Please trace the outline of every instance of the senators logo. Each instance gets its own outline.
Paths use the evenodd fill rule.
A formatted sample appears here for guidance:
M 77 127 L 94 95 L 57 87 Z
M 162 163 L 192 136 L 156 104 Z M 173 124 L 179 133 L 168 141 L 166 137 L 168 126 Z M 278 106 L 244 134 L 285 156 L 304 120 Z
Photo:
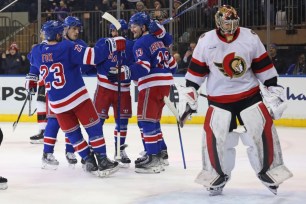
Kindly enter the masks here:
M 214 62 L 214 63 L 224 75 L 229 77 L 232 78 L 237 78 L 241 76 L 245 73 L 246 69 L 246 64 L 243 58 L 239 57 L 240 56 L 235 56 L 235 54 L 234 52 L 225 56 L 222 63 L 220 63 Z

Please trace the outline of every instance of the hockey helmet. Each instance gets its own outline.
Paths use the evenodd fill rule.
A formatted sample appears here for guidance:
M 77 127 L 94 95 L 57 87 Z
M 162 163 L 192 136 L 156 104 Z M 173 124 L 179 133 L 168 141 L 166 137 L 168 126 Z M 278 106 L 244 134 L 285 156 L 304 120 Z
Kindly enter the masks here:
M 232 6 L 228 5 L 224 5 L 220 7 L 215 15 L 216 28 L 217 27 L 222 32 L 225 34 L 234 34 L 237 29 L 239 25 L 239 21 L 240 19 L 236 11 Z
M 57 35 L 58 33 L 61 37 L 64 29 L 63 24 L 59 21 L 51 20 L 46 22 L 45 22 L 42 27 L 42 31 L 45 38 L 45 40 L 51 41 L 56 40 Z
M 150 24 L 151 20 L 149 15 L 144 12 L 139 12 L 135 13 L 130 19 L 129 24 L 130 27 L 133 23 L 134 24 L 141 26 L 145 25 L 148 28 Z
M 73 26 L 81 28 L 81 32 L 82 31 L 82 27 L 83 27 L 82 23 L 78 17 L 70 16 L 69 16 L 65 18 L 63 24 L 64 27 L 68 27 L 68 28 Z

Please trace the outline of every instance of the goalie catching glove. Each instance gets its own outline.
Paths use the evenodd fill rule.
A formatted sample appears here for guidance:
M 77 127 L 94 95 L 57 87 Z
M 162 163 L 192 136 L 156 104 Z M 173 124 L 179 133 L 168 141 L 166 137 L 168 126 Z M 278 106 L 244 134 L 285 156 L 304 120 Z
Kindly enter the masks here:
M 271 86 L 262 88 L 261 90 L 264 100 L 269 108 L 270 109 L 270 113 L 273 119 L 280 119 L 283 113 L 287 107 L 286 97 L 284 88 L 283 87 L 278 85 L 279 86 Z
M 179 122 L 181 127 L 183 127 L 187 119 L 190 118 L 192 113 L 195 113 L 198 107 L 198 101 L 197 103 L 198 98 L 198 94 L 194 87 L 188 87 L 178 86 L 177 89 L 178 89 L 179 99 L 179 112 L 180 120 Z
M 116 67 L 111 67 L 109 72 L 107 76 L 109 81 L 114 82 L 118 82 L 119 80 L 121 81 L 125 80 L 130 79 L 131 73 L 129 67 L 125 65 L 123 65 L 121 66 L 120 75 L 120 79 L 119 76 L 119 69 Z
M 26 91 L 30 93 L 31 95 L 35 95 L 35 94 L 37 90 L 37 85 L 38 77 L 35 75 L 30 73 L 26 75 L 26 80 L 25 87 Z

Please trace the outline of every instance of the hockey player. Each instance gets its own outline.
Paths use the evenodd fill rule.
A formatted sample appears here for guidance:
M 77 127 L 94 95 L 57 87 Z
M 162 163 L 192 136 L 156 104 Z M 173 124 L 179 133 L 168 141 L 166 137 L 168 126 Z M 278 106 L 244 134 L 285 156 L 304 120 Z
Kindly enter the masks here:
M 8 188 L 7 181 L 7 179 L 1 176 L 0 177 L 0 190 L 4 190 Z M 0 129 L 0 147 L 3 139 L 3 134 L 1 128 Z
M 239 18 L 235 9 L 227 4 L 219 8 L 215 16 L 217 29 L 205 33 L 199 39 L 186 75 L 186 87 L 179 88 L 179 112 L 183 123 L 190 114 L 197 110 L 197 91 L 207 78 L 206 88 L 209 107 L 207 111 L 204 127 L 202 156 L 203 154 L 203 169 L 197 177 L 196 182 L 207 187 L 211 195 L 219 195 L 230 178 L 235 161 L 235 147 L 238 143 L 239 135 L 244 145 L 249 146 L 247 151 L 250 162 L 258 178 L 272 192 L 276 194 L 280 183 L 291 177 L 292 173 L 286 168 L 283 162 L 280 144 L 276 130 L 273 124 L 273 119 L 279 119 L 285 109 L 285 101 L 284 88 L 277 84 L 277 72 L 258 36 L 252 30 L 239 26 Z M 264 85 L 264 97 L 271 109 L 271 114 L 262 101 L 262 97 L 260 93 L 259 82 Z M 243 126 L 246 131 L 238 134 L 232 131 L 237 128 L 236 117 Z
M 90 98 L 81 75 L 79 68 L 81 64 L 89 64 L 94 65 L 106 59 L 110 52 L 125 50 L 125 38 L 119 37 L 110 39 L 103 45 L 92 48 L 79 45 L 67 40 L 61 41 L 63 30 L 63 25 L 57 21 L 49 21 L 44 24 L 44 35 L 49 44 L 45 45 L 39 45 L 33 48 L 32 53 L 30 73 L 26 77 L 26 90 L 33 94 L 37 85 L 38 75 L 40 75 L 45 84 L 49 99 L 49 107 L 55 114 L 61 128 L 68 137 L 74 148 L 85 161 L 85 170 L 93 173 L 99 176 L 105 176 L 115 172 L 118 168 L 118 163 L 111 161 L 107 158 L 105 141 L 102 133 L 101 122 Z M 83 138 L 79 124 L 79 120 L 81 122 L 89 136 L 89 141 L 91 145 L 94 155 L 90 151 L 88 144 Z M 50 153 L 43 156 L 48 158 Z
M 47 107 L 48 113 L 47 117 L 48 119 L 46 130 L 44 136 L 44 155 L 49 153 L 49 157 L 53 154 L 55 145 L 57 136 L 60 126 L 58 122 L 54 113 Z M 63 34 L 63 40 L 68 40 L 81 45 L 87 48 L 87 44 L 82 40 L 77 38 L 79 34 L 82 30 L 82 23 L 77 17 L 69 16 L 64 19 L 63 25 L 64 29 Z M 66 134 L 65 136 L 65 143 L 66 148 L 65 155 L 68 162 L 72 168 L 78 162 L 74 153 L 74 149 L 70 142 Z M 54 155 L 52 155 L 52 159 L 48 159 L 47 157 L 43 157 L 42 161 L 43 163 L 43 168 L 52 169 L 57 169 L 59 162 L 55 159 Z M 81 70 L 84 66 L 84 69 L 88 70 L 87 66 L 93 67 L 89 65 L 81 65 Z M 44 32 L 44 25 L 42 29 Z
M 126 50 L 123 52 L 118 52 L 110 53 L 107 60 L 101 63 L 96 66 L 97 70 L 98 85 L 95 93 L 94 102 L 95 107 L 102 122 L 104 125 L 105 120 L 109 118 L 108 113 L 111 106 L 113 107 L 116 126 L 114 131 L 115 145 L 115 151 L 116 149 L 115 157 L 116 159 L 117 151 L 117 135 L 121 135 L 120 136 L 120 155 L 121 159 L 116 161 L 120 162 L 119 163 L 120 167 L 128 168 L 131 161 L 127 155 L 125 149 L 128 146 L 125 143 L 127 132 L 128 123 L 128 119 L 132 116 L 132 110 L 130 90 L 130 79 L 125 80 L 121 82 L 120 107 L 120 118 L 118 118 L 118 83 L 109 81 L 107 75 L 111 67 L 115 67 L 119 64 L 131 65 L 134 61 L 132 49 L 134 43 L 130 40 L 126 40 Z M 122 19 L 118 19 L 121 25 L 121 30 L 123 36 L 127 38 L 128 26 L 126 21 Z M 111 37 L 118 37 L 119 33 L 113 24 L 111 24 L 110 29 Z M 100 38 L 96 45 L 105 44 L 106 38 Z M 120 122 L 120 133 L 118 134 L 118 126 Z
M 43 82 L 39 83 L 38 82 L 37 100 L 36 104 L 37 108 L 37 121 L 39 130 L 38 134 L 35 135 L 30 137 L 30 143 L 35 144 L 43 144 L 44 134 L 47 123 L 46 110 L 46 104 L 45 87 L 43 83 Z M 45 44 L 46 42 L 42 33 L 42 31 L 41 30 L 40 37 L 42 40 L 41 44 Z M 31 53 L 28 54 L 28 58 L 30 61 L 31 55 Z
M 135 160 L 135 171 L 138 173 L 158 173 L 164 170 L 162 163 L 161 152 L 167 149 L 166 145 L 162 137 L 160 122 L 162 111 L 164 104 L 163 97 L 169 95 L 170 89 L 170 85 L 173 84 L 173 78 L 172 73 L 175 73 L 177 66 L 174 58 L 170 54 L 162 40 L 156 36 L 149 33 L 149 28 L 151 21 L 149 15 L 143 12 L 138 12 L 131 17 L 129 23 L 131 32 L 132 32 L 136 41 L 133 47 L 133 54 L 136 62 L 129 66 L 123 65 L 121 68 L 121 80 L 131 79 L 134 80 L 138 80 L 138 88 L 139 92 L 138 99 L 137 115 L 138 121 L 143 130 L 143 134 L 145 143 L 146 153 L 145 157 Z M 111 68 L 108 78 L 112 80 L 117 78 L 118 70 L 117 68 Z M 161 32 L 160 35 L 165 35 L 165 32 Z M 159 26 L 158 30 L 162 30 Z

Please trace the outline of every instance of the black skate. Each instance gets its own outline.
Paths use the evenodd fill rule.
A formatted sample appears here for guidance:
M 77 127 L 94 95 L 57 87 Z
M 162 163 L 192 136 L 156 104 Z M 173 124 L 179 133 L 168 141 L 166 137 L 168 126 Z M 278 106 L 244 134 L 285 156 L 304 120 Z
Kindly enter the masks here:
M 158 155 L 146 155 L 146 156 L 140 159 L 137 159 L 135 162 L 135 172 L 140 173 L 160 173 L 163 169 L 164 171 L 163 166 L 160 161 L 160 156 Z M 136 162 L 137 160 L 137 164 Z
M 30 143 L 33 144 L 43 144 L 44 142 L 44 131 L 46 130 L 41 130 L 38 134 L 30 137 Z
M 77 163 L 77 160 L 75 154 L 72 152 L 66 152 L 66 154 L 65 155 L 67 160 L 70 167 L 74 168 L 76 163 Z
M 275 195 L 277 195 L 277 190 L 279 186 L 274 184 L 273 180 L 265 173 L 264 174 L 260 173 L 257 175 L 258 177 L 267 188 Z
M 135 165 L 144 161 L 147 159 L 147 155 L 146 151 L 141 151 L 143 152 L 138 153 L 142 156 L 138 158 L 134 161 Z
M 0 190 L 4 190 L 8 188 L 7 181 L 7 179 L 3 177 L 0 176 Z
M 209 192 L 209 196 L 214 196 L 221 195 L 223 191 L 223 189 L 226 183 L 228 182 L 229 178 L 227 175 L 223 175 L 225 176 L 220 176 L 212 185 L 211 187 L 207 188 L 207 189 L 210 193 Z
M 119 163 L 116 161 L 111 161 L 106 155 L 96 154 L 97 161 L 98 165 L 99 175 L 101 177 L 105 177 L 114 173 L 119 170 Z
M 120 146 L 120 159 L 118 159 L 116 158 L 117 154 L 117 150 L 115 156 L 114 155 L 115 162 L 116 160 L 119 164 L 119 167 L 124 168 L 128 168 L 130 165 L 131 161 L 127 155 L 125 151 L 125 148 L 129 146 L 126 144 L 124 144 Z
M 162 165 L 165 166 L 169 166 L 168 155 L 167 150 L 162 150 L 160 154 L 161 160 Z
M 54 153 L 45 153 L 44 151 L 42 158 L 42 169 L 47 169 L 56 170 L 58 167 L 59 163 L 55 158 L 53 154 Z
M 82 168 L 85 169 L 83 170 L 90 173 L 96 176 L 99 176 L 98 170 L 98 166 L 95 158 L 93 153 L 90 153 L 84 160 L 82 158 L 81 162 L 83 165 L 82 164 Z M 83 164 L 82 161 L 83 161 L 85 163 Z

